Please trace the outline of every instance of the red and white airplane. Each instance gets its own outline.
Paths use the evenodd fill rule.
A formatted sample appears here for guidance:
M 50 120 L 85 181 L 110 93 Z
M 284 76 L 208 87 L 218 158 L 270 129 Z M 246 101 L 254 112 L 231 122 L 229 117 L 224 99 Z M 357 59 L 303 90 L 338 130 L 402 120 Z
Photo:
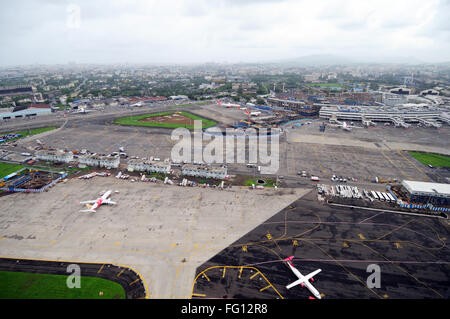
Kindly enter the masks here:
M 309 290 L 316 298 L 321 299 L 321 295 L 320 294 L 313 286 L 309 281 L 309 280 L 314 281 L 313 276 L 314 276 L 320 272 L 321 272 L 321 269 L 317 269 L 317 270 L 305 276 L 302 275 L 299 270 L 294 267 L 292 263 L 292 258 L 293 260 L 294 256 L 290 256 L 284 260 L 288 265 L 290 268 L 299 279 L 296 281 L 286 286 L 287 290 L 299 284 L 303 287 L 305 287 L 309 289 Z M 311 297 L 310 297 L 310 299 L 315 299 Z
M 216 100 L 217 104 L 223 106 L 227 108 L 232 108 L 245 109 L 247 109 L 238 104 L 227 103 L 223 103 L 218 100 Z
M 87 201 L 80 202 L 79 204 L 87 204 L 88 208 L 89 209 L 84 210 L 80 210 L 80 212 L 88 212 L 95 213 L 97 208 L 101 205 L 104 204 L 116 205 L 117 203 L 110 200 L 109 197 L 113 191 L 109 190 L 108 190 L 99 198 L 95 200 Z M 89 204 L 94 204 L 92 205 Z

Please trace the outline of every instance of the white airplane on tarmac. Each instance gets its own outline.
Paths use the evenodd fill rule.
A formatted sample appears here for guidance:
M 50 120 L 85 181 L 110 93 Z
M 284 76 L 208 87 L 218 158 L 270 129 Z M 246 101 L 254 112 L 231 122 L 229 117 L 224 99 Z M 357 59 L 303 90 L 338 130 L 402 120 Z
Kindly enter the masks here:
M 305 276 L 302 275 L 299 270 L 298 270 L 294 267 L 292 263 L 292 258 L 293 260 L 294 256 L 290 256 L 284 260 L 288 265 L 290 268 L 299 279 L 296 281 L 286 286 L 287 290 L 299 284 L 303 287 L 307 286 L 306 287 L 317 299 L 321 299 L 321 295 L 320 294 L 309 281 L 309 280 L 314 281 L 313 276 L 314 276 L 320 272 L 321 272 L 321 269 L 317 269 L 317 270 Z M 312 297 L 310 297 L 310 299 L 315 299 Z
M 99 198 L 95 200 L 87 201 L 80 202 L 79 204 L 87 204 L 88 208 L 89 209 L 84 210 L 80 210 L 80 212 L 88 212 L 95 213 L 97 208 L 101 205 L 104 204 L 116 205 L 117 203 L 110 200 L 109 197 L 113 191 L 109 190 L 108 190 Z M 89 204 L 94 204 L 92 205 Z
M 232 108 L 245 109 L 247 108 L 240 106 L 242 105 L 237 104 L 227 103 L 223 103 L 218 100 L 216 100 L 216 101 L 218 105 L 223 106 L 227 108 Z

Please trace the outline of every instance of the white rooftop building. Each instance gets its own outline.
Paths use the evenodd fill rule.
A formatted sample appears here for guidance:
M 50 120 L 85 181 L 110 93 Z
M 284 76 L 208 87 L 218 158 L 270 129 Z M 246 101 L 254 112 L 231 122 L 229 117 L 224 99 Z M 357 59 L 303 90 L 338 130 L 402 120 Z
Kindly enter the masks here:
M 118 168 L 118 167 L 120 163 L 120 157 L 118 156 L 104 156 L 96 154 L 91 154 L 87 155 L 80 155 L 79 158 L 79 163 L 82 164 L 89 166 L 103 167 Z
M 227 169 L 222 167 L 215 167 L 203 166 L 199 165 L 185 164 L 182 168 L 182 175 L 198 177 L 210 178 L 217 179 L 225 179 L 227 175 Z
M 412 181 L 404 180 L 401 185 L 405 188 L 408 197 L 411 201 L 425 203 L 450 204 L 450 184 L 439 183 L 435 183 L 416 181 Z
M 68 163 L 72 161 L 73 161 L 73 153 L 71 152 L 67 152 L 59 150 L 40 150 L 35 153 L 36 158 L 39 160 L 57 162 L 61 162 Z
M 145 160 L 141 159 L 132 159 L 128 161 L 128 171 L 136 171 L 155 172 L 168 174 L 171 168 L 171 167 L 170 163 L 166 163 L 162 162 Z

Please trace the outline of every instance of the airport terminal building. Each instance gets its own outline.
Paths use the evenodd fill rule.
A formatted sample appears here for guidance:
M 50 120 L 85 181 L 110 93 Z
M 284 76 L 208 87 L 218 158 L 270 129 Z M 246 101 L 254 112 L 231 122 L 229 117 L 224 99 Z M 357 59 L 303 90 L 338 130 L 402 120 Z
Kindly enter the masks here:
M 141 159 L 132 159 L 128 161 L 128 171 L 137 171 L 154 172 L 168 174 L 171 168 L 171 167 L 170 163 L 166 163 L 162 162 L 145 160 Z
M 436 183 L 403 180 L 402 185 L 408 198 L 411 202 L 418 203 L 422 203 L 426 204 L 428 203 L 440 205 L 450 205 L 450 184 Z
M 208 178 L 219 179 L 225 179 L 227 175 L 227 169 L 222 167 L 211 167 L 198 165 L 186 164 L 182 166 L 182 175 L 188 176 Z

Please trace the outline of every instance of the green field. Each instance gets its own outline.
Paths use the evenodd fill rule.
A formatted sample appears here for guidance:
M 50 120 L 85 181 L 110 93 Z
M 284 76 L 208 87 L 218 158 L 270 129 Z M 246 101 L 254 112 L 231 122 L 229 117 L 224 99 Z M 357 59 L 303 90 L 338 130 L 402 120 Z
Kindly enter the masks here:
M 245 180 L 244 185 L 245 186 L 252 186 L 253 183 L 255 186 L 261 185 L 265 187 L 275 187 L 275 186 L 279 187 L 279 183 L 278 182 L 277 184 L 275 179 L 267 178 L 252 178 Z M 260 184 L 256 181 L 259 179 L 264 180 L 265 182 L 265 184 Z
M 23 168 L 24 166 L 16 164 L 12 164 L 3 162 L 0 162 L 0 178 L 2 178 L 10 174 Z
M 154 127 L 173 128 L 184 127 L 188 129 L 194 129 L 193 125 L 178 124 L 172 123 L 165 123 L 147 122 L 139 121 L 145 118 L 157 116 L 169 115 L 175 113 L 175 111 L 170 111 L 168 112 L 162 112 L 143 115 L 126 117 L 118 119 L 113 122 L 116 124 L 126 125 L 141 126 Z M 201 120 L 203 129 L 211 127 L 217 124 L 216 122 L 202 118 L 202 117 L 186 112 L 180 112 L 184 116 L 196 120 Z
M 2 143 L 14 141 L 27 136 L 30 136 L 42 133 L 48 131 L 56 129 L 58 127 L 52 126 L 50 127 L 46 127 L 34 129 L 18 131 L 11 133 L 12 134 L 21 134 L 22 136 L 3 142 Z
M 122 286 L 119 284 L 105 279 L 93 277 L 80 277 L 81 287 L 71 289 L 67 287 L 66 281 L 68 277 L 63 275 L 38 274 L 34 273 L 0 271 L 0 299 L 93 299 L 125 299 L 125 292 Z
M 408 152 L 411 156 L 420 162 L 425 165 L 431 165 L 435 167 L 450 167 L 450 156 L 434 154 L 429 153 L 417 152 Z

